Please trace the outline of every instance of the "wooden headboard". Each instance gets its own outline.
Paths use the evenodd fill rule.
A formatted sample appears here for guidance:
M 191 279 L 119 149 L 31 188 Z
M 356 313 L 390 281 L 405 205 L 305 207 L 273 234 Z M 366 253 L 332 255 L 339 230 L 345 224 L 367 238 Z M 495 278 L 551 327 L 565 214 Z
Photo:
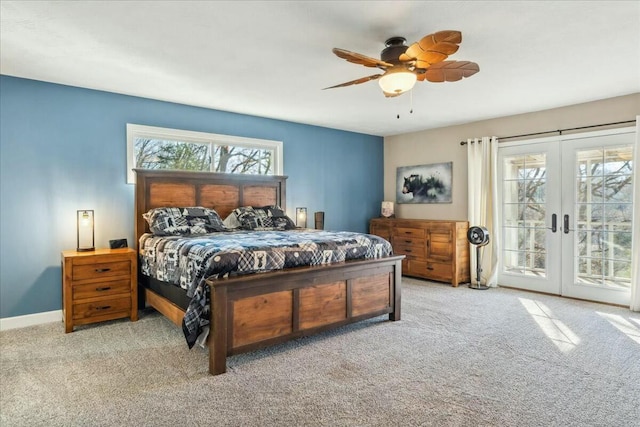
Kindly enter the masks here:
M 233 209 L 243 206 L 256 206 L 279 205 L 284 211 L 286 198 L 286 176 L 251 175 L 214 173 L 210 172 L 194 172 L 135 169 L 136 177 L 135 200 L 135 224 L 136 248 L 141 235 L 149 231 L 148 225 L 142 215 L 150 209 L 160 207 L 177 207 L 200 206 L 215 209 L 223 220 Z

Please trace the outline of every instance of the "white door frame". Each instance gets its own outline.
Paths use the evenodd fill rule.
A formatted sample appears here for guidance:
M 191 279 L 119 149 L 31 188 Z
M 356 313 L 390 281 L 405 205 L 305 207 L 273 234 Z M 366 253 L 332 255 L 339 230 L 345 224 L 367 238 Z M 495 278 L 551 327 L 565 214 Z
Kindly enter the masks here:
M 559 267 L 558 277 L 552 270 L 550 279 L 556 283 L 545 283 L 541 278 L 520 275 L 520 280 L 516 280 L 516 275 L 504 274 L 503 253 L 498 256 L 498 285 L 514 287 L 543 292 L 563 295 L 568 293 L 572 297 L 585 298 L 583 294 L 578 295 L 574 292 L 567 292 L 567 286 L 564 282 L 570 277 L 573 278 L 573 262 L 567 267 L 568 260 L 567 256 L 562 256 L 563 261 Z M 544 146 L 539 144 L 557 144 L 557 162 L 558 172 L 560 174 L 562 143 L 582 139 L 636 132 L 636 127 L 621 128 L 562 135 L 510 142 L 501 142 L 498 148 L 498 159 L 502 159 L 501 150 L 521 146 L 530 146 L 535 152 L 535 145 Z M 563 219 L 567 205 L 565 201 L 561 203 L 565 206 L 552 207 L 552 210 L 557 210 L 557 231 L 554 236 L 547 232 L 546 244 L 549 251 L 557 247 L 558 253 L 552 261 L 561 259 L 562 246 L 573 245 L 573 233 L 565 234 Z M 569 197 L 569 191 L 575 191 L 575 183 L 565 186 L 560 177 L 558 186 L 563 189 L 560 199 Z M 503 191 L 498 191 L 499 221 L 502 230 L 503 224 Z M 615 301 L 606 300 L 603 302 L 614 302 L 618 304 L 629 304 L 629 296 L 621 292 L 622 298 L 616 298 Z M 500 161 L 498 168 L 498 177 L 500 185 L 503 185 L 503 166 Z M 547 211 L 546 220 L 547 228 L 550 228 L 551 214 L 555 212 Z M 553 193 L 548 195 L 548 199 L 555 197 L 553 188 L 546 188 Z M 504 240 L 501 244 L 501 251 L 504 250 Z M 634 204 L 640 202 L 634 199 Z M 568 228 L 571 230 L 571 220 Z M 522 152 L 529 151 L 523 148 Z M 573 193 L 570 197 L 573 201 Z M 571 218 L 574 212 L 570 212 Z M 515 150 L 516 155 L 519 150 Z M 639 236 L 634 236 L 636 240 Z
M 562 244 L 563 267 L 562 272 L 562 295 L 577 298 L 615 304 L 629 305 L 631 292 L 630 288 L 619 288 L 611 286 L 592 285 L 585 283 L 575 283 L 576 234 L 575 227 L 577 218 L 575 218 L 576 173 L 575 168 L 575 156 L 576 150 L 603 147 L 602 137 L 617 137 L 622 140 L 625 135 L 630 135 L 630 141 L 606 141 L 603 145 L 616 145 L 629 143 L 633 147 L 635 140 L 635 128 L 624 128 L 613 131 L 605 131 L 593 132 L 586 135 L 572 135 L 574 138 L 567 138 L 561 148 L 563 167 L 563 185 L 562 206 L 563 216 L 569 214 L 569 227 L 568 234 L 563 233 Z M 580 141 L 580 146 L 572 146 L 571 141 Z
M 500 253 L 498 257 L 498 284 L 511 287 L 559 295 L 561 291 L 561 267 L 559 250 L 561 243 L 561 225 L 560 220 L 561 200 L 559 166 L 559 150 L 554 138 L 540 138 L 533 140 L 503 143 L 498 148 L 498 176 L 499 186 L 498 197 L 500 233 Z M 504 158 L 505 152 L 507 156 L 545 153 L 546 174 L 545 195 L 546 204 L 544 225 L 546 229 L 544 243 L 546 249 L 545 268 L 545 275 L 529 275 L 507 272 L 504 265 L 504 251 L 509 249 L 506 240 L 503 224 L 504 217 L 503 213 L 505 192 L 504 187 Z M 552 231 L 552 214 L 556 214 L 556 232 Z M 558 251 L 557 255 L 553 251 Z

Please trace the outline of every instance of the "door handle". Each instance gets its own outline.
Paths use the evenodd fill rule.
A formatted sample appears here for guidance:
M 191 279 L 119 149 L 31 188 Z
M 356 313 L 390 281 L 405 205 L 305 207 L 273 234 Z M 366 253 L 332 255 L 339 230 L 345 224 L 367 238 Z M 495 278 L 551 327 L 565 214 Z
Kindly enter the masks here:
M 554 214 L 552 214 L 552 223 L 551 230 L 554 234 L 557 230 L 557 216 L 554 212 Z
M 569 233 L 569 215 L 564 215 L 564 223 L 563 225 L 564 229 L 564 233 L 567 234 Z

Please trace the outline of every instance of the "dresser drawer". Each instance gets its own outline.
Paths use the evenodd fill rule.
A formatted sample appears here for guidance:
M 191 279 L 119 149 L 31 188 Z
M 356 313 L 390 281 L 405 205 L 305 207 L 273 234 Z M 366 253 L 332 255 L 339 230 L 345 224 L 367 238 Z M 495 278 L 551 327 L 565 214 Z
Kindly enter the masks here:
M 425 238 L 419 238 L 408 236 L 394 236 L 392 244 L 397 245 L 411 246 L 420 247 L 425 246 Z
M 113 315 L 122 314 L 122 318 L 128 316 L 131 309 L 131 295 L 126 295 L 128 296 L 83 303 L 77 303 L 73 305 L 73 320 L 85 319 L 95 317 L 109 317 Z
M 73 285 L 72 297 L 74 301 L 90 298 L 122 294 L 129 294 L 131 291 L 131 283 L 128 277 L 125 279 L 89 283 L 78 285 Z
M 425 237 L 425 229 L 413 228 L 398 227 L 395 230 L 394 236 L 398 238 L 408 237 L 423 238 Z
M 426 276 L 431 279 L 436 280 L 450 281 L 453 277 L 453 266 L 449 263 L 431 262 L 427 262 L 424 266 L 424 271 Z
M 90 279 L 97 279 L 121 276 L 129 276 L 131 267 L 130 261 L 124 259 L 123 261 L 107 262 L 79 265 L 74 264 L 72 268 L 72 280 L 76 281 Z
M 393 247 L 395 254 L 402 254 L 408 257 L 414 258 L 425 259 L 426 253 L 426 248 L 419 244 L 412 245 L 404 244 L 395 244 Z

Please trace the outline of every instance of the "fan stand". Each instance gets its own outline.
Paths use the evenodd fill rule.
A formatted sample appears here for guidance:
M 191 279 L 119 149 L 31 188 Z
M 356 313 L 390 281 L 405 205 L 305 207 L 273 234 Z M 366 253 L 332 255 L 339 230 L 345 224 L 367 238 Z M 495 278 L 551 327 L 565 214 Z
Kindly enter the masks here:
M 476 246 L 475 248 L 476 252 L 476 283 L 471 283 L 468 285 L 470 289 L 483 290 L 489 289 L 489 287 L 481 284 L 481 272 L 482 270 L 480 262 L 480 246 Z

